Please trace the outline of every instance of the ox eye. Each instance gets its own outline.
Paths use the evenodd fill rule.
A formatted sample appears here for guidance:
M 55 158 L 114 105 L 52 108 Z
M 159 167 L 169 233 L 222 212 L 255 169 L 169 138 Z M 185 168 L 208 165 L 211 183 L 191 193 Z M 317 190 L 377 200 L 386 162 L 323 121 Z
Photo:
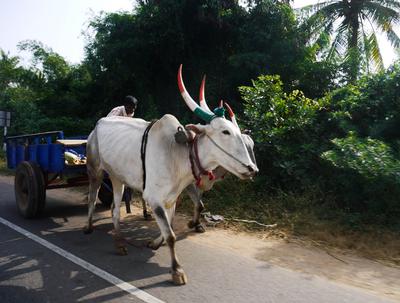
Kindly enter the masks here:
M 226 135 L 230 135 L 230 132 L 228 130 L 225 130 L 221 132 Z

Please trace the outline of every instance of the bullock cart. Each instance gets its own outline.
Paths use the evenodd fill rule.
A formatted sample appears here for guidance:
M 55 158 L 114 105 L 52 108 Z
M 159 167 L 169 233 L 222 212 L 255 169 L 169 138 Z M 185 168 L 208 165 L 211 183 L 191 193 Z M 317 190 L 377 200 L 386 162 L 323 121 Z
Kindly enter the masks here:
M 15 195 L 17 207 L 21 215 L 26 218 L 31 218 L 36 217 L 44 210 L 46 199 L 46 190 L 83 186 L 88 185 L 88 179 L 86 171 L 86 137 L 65 139 L 62 131 L 46 132 L 8 137 L 6 138 L 7 158 L 7 165 L 9 169 L 15 170 Z M 105 178 L 99 192 L 99 198 L 102 203 L 108 206 L 112 203 L 112 188 L 111 183 L 108 178 Z

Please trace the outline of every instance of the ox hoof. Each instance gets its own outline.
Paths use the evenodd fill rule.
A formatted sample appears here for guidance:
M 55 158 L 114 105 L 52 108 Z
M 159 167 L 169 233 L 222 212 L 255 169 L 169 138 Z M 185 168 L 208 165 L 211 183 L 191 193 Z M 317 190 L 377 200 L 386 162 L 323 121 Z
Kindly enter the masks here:
M 121 247 L 117 247 L 117 251 L 118 255 L 124 256 L 128 254 L 128 250 L 126 246 L 119 246 Z
M 194 228 L 196 225 L 193 220 L 190 220 L 187 225 L 190 229 Z
M 91 234 L 93 231 L 94 230 L 92 226 L 88 227 L 89 226 L 85 226 L 83 230 L 84 234 Z
M 185 285 L 187 282 L 187 277 L 185 273 L 181 269 L 174 272 L 172 274 L 172 280 L 175 285 Z
M 115 246 L 117 250 L 117 253 L 122 256 L 128 254 L 128 250 L 126 246 L 126 240 L 122 237 L 118 235 L 118 236 L 115 237 L 114 242 Z
M 204 227 L 200 222 L 199 224 L 195 226 L 195 231 L 198 233 L 204 233 L 206 231 Z
M 153 218 L 151 214 L 146 212 L 147 213 L 143 213 L 143 216 L 146 221 L 151 221 Z
M 156 241 L 150 241 L 147 243 L 147 247 L 153 250 L 158 250 L 162 243 L 163 242 L 157 243 L 154 242 Z

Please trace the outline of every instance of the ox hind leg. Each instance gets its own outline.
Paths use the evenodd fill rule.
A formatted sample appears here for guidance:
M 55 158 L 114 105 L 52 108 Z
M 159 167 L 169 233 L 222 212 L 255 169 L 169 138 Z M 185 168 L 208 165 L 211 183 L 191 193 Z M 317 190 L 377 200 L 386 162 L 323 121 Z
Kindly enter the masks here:
M 123 195 L 124 189 L 124 184 L 118 180 L 110 177 L 113 187 L 113 203 L 111 208 L 112 218 L 114 229 L 113 235 L 115 247 L 116 247 L 118 254 L 122 255 L 126 255 L 127 251 L 126 242 L 124 238 L 122 237 L 120 229 L 120 207 Z
M 85 234 L 89 234 L 93 232 L 93 215 L 98 195 L 98 192 L 102 182 L 104 173 L 103 173 L 102 169 L 97 171 L 92 167 L 88 163 L 88 173 L 89 183 L 88 206 L 88 219 L 86 224 L 84 228 L 84 232 Z
M 142 198 L 141 197 L 142 202 L 143 212 L 143 216 L 145 220 L 151 220 L 152 218 L 151 212 L 150 214 L 148 211 L 147 204 L 145 200 Z
M 178 285 L 182 285 L 187 283 L 187 278 L 182 267 L 179 262 L 176 254 L 175 247 L 176 238 L 175 234 L 172 229 L 171 224 L 173 217 L 174 211 L 174 207 L 173 207 L 167 211 L 160 205 L 153 207 L 153 213 L 161 232 L 161 236 L 158 238 L 154 241 L 160 241 L 160 237 L 161 239 L 165 239 L 170 251 L 172 267 L 172 279 L 174 284 Z
M 193 183 L 186 188 L 186 191 L 190 198 L 194 204 L 194 212 L 193 219 L 188 222 L 188 227 L 192 229 L 193 227 L 197 233 L 203 233 L 205 232 L 205 228 L 200 222 L 200 214 L 204 209 L 204 205 L 201 199 L 202 194 L 200 190 L 196 188 L 196 187 Z

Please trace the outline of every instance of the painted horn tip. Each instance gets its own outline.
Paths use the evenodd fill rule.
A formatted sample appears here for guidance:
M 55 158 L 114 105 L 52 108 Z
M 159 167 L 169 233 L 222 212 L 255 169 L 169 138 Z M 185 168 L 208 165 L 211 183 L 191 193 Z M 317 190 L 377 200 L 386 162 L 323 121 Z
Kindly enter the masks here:
M 204 95 L 205 85 L 206 75 L 204 75 L 202 79 L 201 86 L 200 85 L 199 99 L 200 101 L 204 101 Z
M 183 64 L 180 64 L 178 71 L 177 80 L 178 78 L 178 86 L 181 93 L 182 93 L 186 90 L 185 89 L 182 79 L 182 68 Z
M 229 114 L 229 115 L 231 118 L 235 116 L 235 115 L 232 109 L 227 102 L 224 102 L 224 104 L 228 110 Z

